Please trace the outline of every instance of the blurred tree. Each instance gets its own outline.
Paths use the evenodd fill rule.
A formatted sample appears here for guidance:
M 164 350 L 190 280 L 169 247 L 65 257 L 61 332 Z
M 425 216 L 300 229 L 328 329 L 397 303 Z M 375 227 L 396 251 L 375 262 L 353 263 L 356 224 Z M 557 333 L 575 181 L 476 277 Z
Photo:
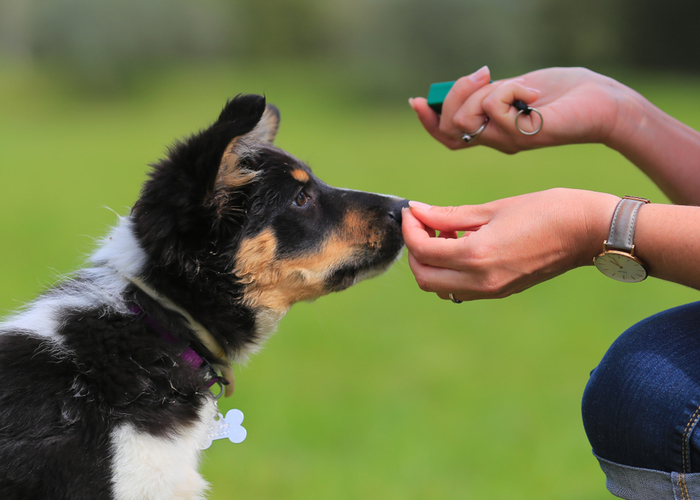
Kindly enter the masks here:
M 571 65 L 593 67 L 599 66 L 608 67 L 621 63 L 623 34 L 621 27 L 624 20 L 621 13 L 622 7 L 619 0 L 590 0 L 580 1 L 540 0 L 537 14 L 539 34 L 543 42 L 541 46 L 542 53 L 540 58 L 546 66 L 557 65 Z
M 240 21 L 245 27 L 247 38 L 241 41 L 238 52 L 241 57 L 254 59 L 265 58 L 311 57 L 332 52 L 334 36 L 329 28 L 328 17 L 323 7 L 325 3 L 321 0 L 266 0 L 262 2 L 258 0 L 237 0 L 232 2 L 236 7 Z
M 237 34 L 232 4 L 215 0 L 200 0 L 193 2 L 186 0 L 69 0 L 0 0 L 0 28 L 8 30 L 6 36 L 0 37 L 0 49 L 14 57 L 19 57 L 25 60 L 50 62 L 74 76 L 73 81 L 85 90 L 92 88 L 100 91 L 120 89 L 128 82 L 132 72 L 156 61 L 165 62 L 191 57 L 207 57 L 229 53 Z
M 621 43 L 624 56 L 624 63 L 638 67 L 660 69 L 670 69 L 682 72 L 700 72 L 700 31 L 697 26 L 700 15 L 700 3 L 695 0 L 666 0 L 662 2 L 651 0 L 621 0 L 624 15 L 621 28 L 623 32 Z
M 407 95 L 424 95 L 428 84 L 435 81 L 453 80 L 489 63 L 495 77 L 505 77 L 513 72 L 526 69 L 539 59 L 540 45 L 536 3 L 519 0 L 379 0 L 356 0 L 352 12 L 344 12 L 336 33 L 341 39 L 341 55 L 355 72 L 365 94 L 381 100 L 387 92 Z
M 361 0 L 351 2 L 325 0 L 0 0 L 0 54 L 27 61 L 47 62 L 71 74 L 82 89 L 120 90 L 137 70 L 157 64 L 215 57 L 227 61 L 314 61 L 341 75 L 350 93 L 379 101 L 390 96 L 424 95 L 430 82 L 454 79 L 488 63 L 496 79 L 547 65 L 583 65 L 604 70 L 611 67 L 668 68 L 685 71 L 700 69 L 700 36 L 693 24 L 700 14 L 700 4 L 689 0 L 668 0 L 662 4 L 649 0 Z
M 0 50 L 9 54 L 14 58 L 25 62 L 31 59 L 31 35 L 28 28 L 31 18 L 31 11 L 30 2 L 26 0 L 0 0 Z

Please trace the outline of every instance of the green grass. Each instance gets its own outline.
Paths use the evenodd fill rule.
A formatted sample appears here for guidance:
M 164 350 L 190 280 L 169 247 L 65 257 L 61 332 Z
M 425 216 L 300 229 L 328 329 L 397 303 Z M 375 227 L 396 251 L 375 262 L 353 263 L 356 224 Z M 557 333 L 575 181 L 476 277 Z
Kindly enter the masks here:
M 508 299 L 455 305 L 418 290 L 405 258 L 386 274 L 347 291 L 294 307 L 261 354 L 237 370 L 237 392 L 221 408 L 238 407 L 245 413 L 249 439 L 239 445 L 217 441 L 205 455 L 203 473 L 213 485 L 211 499 L 397 500 L 476 499 L 611 499 L 585 437 L 579 414 L 580 397 L 589 373 L 616 336 L 628 326 L 656 311 L 697 299 L 698 292 L 653 279 L 637 286 L 614 283 L 590 268 L 575 271 Z M 282 110 L 278 144 L 309 163 L 320 177 L 334 185 L 394 194 L 434 204 L 477 203 L 558 185 L 664 199 L 657 189 L 619 155 L 600 146 L 584 145 L 507 156 L 480 147 L 468 152 L 448 152 L 423 132 L 402 95 L 380 108 L 354 103 L 332 71 L 311 67 L 272 66 L 257 70 L 207 66 L 152 73 L 142 78 L 130 94 L 101 101 L 71 94 L 47 73 L 0 65 L 0 252 L 0 312 L 12 310 L 79 265 L 116 218 L 112 210 L 123 215 L 136 198 L 149 163 L 157 159 L 172 140 L 210 124 L 227 98 L 240 92 L 263 93 Z M 628 81 L 670 113 L 693 126 L 700 127 L 700 100 L 695 90 L 699 81 L 636 78 Z

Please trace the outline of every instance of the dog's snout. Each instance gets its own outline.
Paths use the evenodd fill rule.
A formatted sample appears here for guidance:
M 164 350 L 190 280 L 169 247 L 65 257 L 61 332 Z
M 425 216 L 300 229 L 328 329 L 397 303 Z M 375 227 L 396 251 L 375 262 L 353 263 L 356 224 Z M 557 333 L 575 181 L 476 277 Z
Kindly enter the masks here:
M 408 208 L 408 200 L 402 199 L 394 203 L 394 204 L 391 208 L 388 213 L 389 217 L 396 221 L 398 225 L 402 225 L 402 211 L 404 208 Z

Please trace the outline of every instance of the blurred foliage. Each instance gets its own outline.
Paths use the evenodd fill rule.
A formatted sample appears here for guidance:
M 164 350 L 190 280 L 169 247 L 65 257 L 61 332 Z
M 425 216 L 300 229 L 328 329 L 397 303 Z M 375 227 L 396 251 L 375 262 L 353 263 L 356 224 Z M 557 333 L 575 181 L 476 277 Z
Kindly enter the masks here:
M 136 72 L 145 67 L 212 58 L 233 64 L 252 61 L 309 60 L 326 62 L 342 74 L 346 91 L 377 100 L 393 94 L 419 95 L 429 81 L 453 79 L 489 63 L 496 78 L 543 66 L 556 65 L 581 65 L 600 70 L 611 68 L 661 68 L 693 72 L 700 69 L 700 34 L 693 24 L 700 14 L 700 4 L 687 0 L 669 0 L 661 4 L 647 0 L 365 0 L 349 2 L 329 0 L 100 0 L 0 0 L 0 53 L 31 63 L 49 63 L 56 67 L 83 91 L 111 92 L 127 90 Z

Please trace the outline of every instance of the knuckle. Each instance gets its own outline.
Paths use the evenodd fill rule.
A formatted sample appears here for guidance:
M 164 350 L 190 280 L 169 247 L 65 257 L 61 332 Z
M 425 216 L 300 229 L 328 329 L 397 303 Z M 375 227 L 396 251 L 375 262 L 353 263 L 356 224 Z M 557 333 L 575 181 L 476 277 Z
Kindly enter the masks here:
M 484 281 L 481 286 L 481 292 L 491 297 L 496 298 L 500 298 L 504 297 L 505 288 L 501 282 L 496 279 L 492 278 Z
M 416 244 L 409 247 L 409 252 L 418 263 L 422 264 L 425 262 L 425 258 L 426 252 L 424 246 L 420 244 Z
M 497 110 L 497 99 L 491 94 L 484 98 L 482 102 L 482 108 L 487 115 L 493 116 Z
M 451 131 L 451 124 L 445 119 L 441 119 L 438 126 L 438 130 L 442 135 L 449 136 Z
M 467 131 L 472 129 L 471 120 L 463 113 L 457 113 L 453 118 L 453 122 L 456 127 L 461 130 Z
M 416 282 L 418 286 L 422 291 L 429 292 L 433 291 L 428 281 L 425 276 L 424 276 L 420 273 L 416 273 L 415 276 Z

